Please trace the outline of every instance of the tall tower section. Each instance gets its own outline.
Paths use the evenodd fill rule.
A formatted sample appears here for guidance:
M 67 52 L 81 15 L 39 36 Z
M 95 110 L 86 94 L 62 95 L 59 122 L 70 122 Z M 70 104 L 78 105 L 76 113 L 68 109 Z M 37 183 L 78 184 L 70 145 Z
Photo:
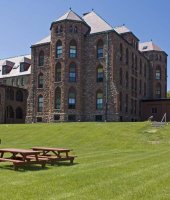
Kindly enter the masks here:
M 155 99 L 162 98 L 166 98 L 167 94 L 167 55 L 161 48 L 156 45 L 151 41 L 149 42 L 141 43 L 139 46 L 139 50 L 148 58 L 150 62 L 149 85 L 149 98 Z
M 83 81 L 82 77 L 83 73 L 83 63 L 84 45 L 84 38 L 86 34 L 90 31 L 90 27 L 85 23 L 83 19 L 71 10 L 65 14 L 51 24 L 51 38 L 50 49 L 51 53 L 50 73 L 50 96 L 49 100 L 50 110 L 50 121 L 81 121 L 83 102 Z

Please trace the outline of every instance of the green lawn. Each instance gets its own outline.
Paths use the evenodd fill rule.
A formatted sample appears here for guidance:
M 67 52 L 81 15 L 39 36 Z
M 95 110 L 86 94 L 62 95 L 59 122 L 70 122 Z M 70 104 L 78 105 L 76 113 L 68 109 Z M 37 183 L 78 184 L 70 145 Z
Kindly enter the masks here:
M 78 156 L 74 165 L 70 166 L 66 165 L 54 166 L 47 165 L 46 169 L 42 169 L 39 166 L 29 167 L 24 170 L 14 171 L 8 163 L 0 163 L 0 200 L 59 200 L 63 199 L 80 200 L 148 200 L 170 200 L 170 125 L 158 130 L 151 129 L 148 123 L 121 123 L 70 123 L 48 124 L 12 125 L 0 125 L 0 137 L 2 141 L 0 148 L 12 147 L 19 148 L 28 148 L 35 146 L 64 147 L 74 149 L 74 154 Z

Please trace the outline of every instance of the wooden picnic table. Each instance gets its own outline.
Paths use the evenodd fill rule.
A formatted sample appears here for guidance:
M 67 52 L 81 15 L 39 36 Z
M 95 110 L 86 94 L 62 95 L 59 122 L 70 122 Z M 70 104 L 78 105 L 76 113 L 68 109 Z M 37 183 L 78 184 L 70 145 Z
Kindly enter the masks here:
M 73 149 L 58 148 L 42 147 L 32 147 L 32 149 L 36 151 L 39 151 L 43 152 L 39 155 L 46 158 L 48 158 L 48 159 L 52 165 L 56 162 L 63 161 L 70 161 L 71 164 L 73 164 L 74 158 L 77 156 L 69 155 L 70 150 L 71 152 L 72 150 Z
M 44 158 L 40 158 L 38 155 L 42 152 L 38 151 L 28 150 L 24 149 L 8 148 L 3 148 L 5 149 L 0 149 L 0 162 L 12 162 L 14 166 L 15 170 L 16 170 L 20 167 L 32 164 L 41 164 L 43 168 L 44 168 L 47 161 L 48 160 Z M 5 157 L 3 156 L 7 154 L 9 156 L 10 154 L 10 157 Z

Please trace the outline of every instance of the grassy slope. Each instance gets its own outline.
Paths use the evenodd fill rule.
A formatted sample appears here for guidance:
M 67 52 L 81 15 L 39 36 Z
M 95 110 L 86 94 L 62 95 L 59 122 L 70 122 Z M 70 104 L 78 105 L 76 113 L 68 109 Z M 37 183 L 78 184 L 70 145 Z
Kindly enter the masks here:
M 151 131 L 146 123 L 63 123 L 59 124 L 41 124 L 19 125 L 0 125 L 0 137 L 2 140 L 1 148 L 7 147 L 28 148 L 35 146 L 65 147 L 74 149 L 74 154 L 79 155 L 74 166 L 49 166 L 44 170 L 37 166 L 26 169 L 17 172 L 11 169 L 7 163 L 0 163 L 0 186 L 1 190 L 0 195 L 0 200 L 35 200 L 58 200 L 62 199 L 83 200 L 109 200 L 113 199 L 118 200 L 166 200 L 170 200 L 170 150 L 169 146 L 170 142 L 170 125 L 156 132 Z

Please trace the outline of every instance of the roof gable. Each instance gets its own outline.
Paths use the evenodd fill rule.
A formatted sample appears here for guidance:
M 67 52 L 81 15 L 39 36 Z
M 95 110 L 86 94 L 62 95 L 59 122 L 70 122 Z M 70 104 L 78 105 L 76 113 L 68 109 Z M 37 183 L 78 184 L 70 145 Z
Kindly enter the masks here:
M 152 51 L 164 51 L 162 49 L 151 41 L 150 42 L 146 42 L 142 43 L 139 44 L 139 49 L 141 52 Z
M 94 33 L 106 31 L 114 29 L 111 27 L 113 26 L 111 26 L 103 19 L 93 11 L 92 12 L 86 13 L 83 17 L 84 21 L 91 27 L 91 32 L 89 33 Z
M 83 21 L 81 17 L 71 10 L 70 10 L 62 16 L 57 19 L 56 22 L 64 20 L 70 20 L 79 21 Z

